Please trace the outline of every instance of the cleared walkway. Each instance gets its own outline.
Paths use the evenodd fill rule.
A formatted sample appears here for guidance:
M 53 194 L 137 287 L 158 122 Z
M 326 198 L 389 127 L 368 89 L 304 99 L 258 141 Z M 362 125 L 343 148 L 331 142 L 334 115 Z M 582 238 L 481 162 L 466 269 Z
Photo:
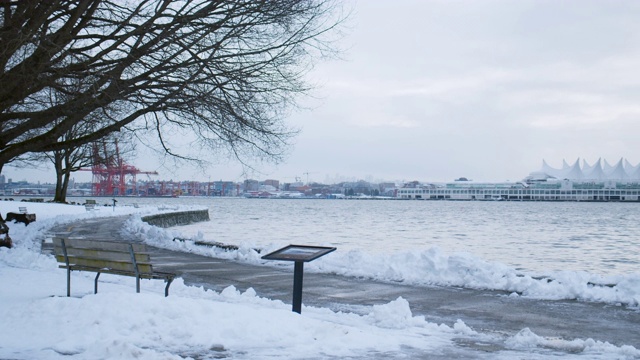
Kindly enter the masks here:
M 591 339 L 609 342 L 617 346 L 630 345 L 640 349 L 640 311 L 612 305 L 574 301 L 544 301 L 510 297 L 504 292 L 475 290 L 447 287 L 420 287 L 326 274 L 304 273 L 303 305 L 350 311 L 357 313 L 368 313 L 370 305 L 387 303 L 401 296 L 409 301 L 413 315 L 423 315 L 428 321 L 453 325 L 459 318 L 476 331 L 510 336 L 527 327 L 540 336 L 568 339 Z M 243 264 L 191 254 L 153 248 L 152 258 L 158 270 L 175 272 L 184 279 L 185 283 L 219 291 L 232 284 L 242 292 L 251 286 L 259 296 L 291 303 L 292 297 L 293 270 Z M 109 218 L 88 220 L 55 228 L 51 231 L 58 236 L 85 237 L 89 239 L 124 240 L 119 233 L 125 218 Z M 500 350 L 499 344 L 465 344 L 460 345 L 483 351 Z

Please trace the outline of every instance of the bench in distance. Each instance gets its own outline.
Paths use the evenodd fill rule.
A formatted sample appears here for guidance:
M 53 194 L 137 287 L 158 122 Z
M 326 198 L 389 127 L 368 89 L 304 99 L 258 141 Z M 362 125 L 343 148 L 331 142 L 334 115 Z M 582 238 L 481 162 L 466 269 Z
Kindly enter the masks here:
M 87 199 L 84 205 L 86 210 L 88 211 L 95 210 L 97 205 L 95 200 L 89 199 Z
M 12 212 L 8 212 L 6 217 L 6 221 L 9 222 L 13 221 L 18 222 L 25 223 L 23 224 L 27 225 L 32 222 L 36 222 L 36 214 L 29 214 L 26 207 L 19 207 L 19 213 Z

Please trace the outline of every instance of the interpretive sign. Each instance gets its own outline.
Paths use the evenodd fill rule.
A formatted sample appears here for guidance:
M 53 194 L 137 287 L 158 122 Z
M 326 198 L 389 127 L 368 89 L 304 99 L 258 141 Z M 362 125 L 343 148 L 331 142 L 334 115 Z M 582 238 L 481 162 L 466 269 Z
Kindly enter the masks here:
M 294 275 L 292 312 L 301 313 L 303 274 L 304 262 L 310 262 L 337 249 L 333 247 L 307 246 L 305 245 L 290 245 L 263 256 L 262 259 L 269 260 L 294 261 Z
M 285 247 L 263 256 L 262 259 L 271 260 L 297 261 L 308 262 L 314 260 L 335 250 L 335 247 L 322 247 L 316 246 L 294 245 L 289 245 Z

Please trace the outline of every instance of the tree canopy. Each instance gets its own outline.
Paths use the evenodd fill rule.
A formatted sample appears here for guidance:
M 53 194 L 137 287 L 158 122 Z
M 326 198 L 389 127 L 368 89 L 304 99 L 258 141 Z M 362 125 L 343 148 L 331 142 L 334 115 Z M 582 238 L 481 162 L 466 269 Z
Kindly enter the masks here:
M 172 152 L 164 141 L 172 135 L 165 130 L 172 127 L 187 129 L 202 146 L 217 150 L 224 149 L 238 158 L 255 155 L 278 160 L 294 133 L 283 121 L 288 109 L 295 105 L 297 96 L 309 89 L 303 78 L 316 59 L 333 54 L 331 38 L 343 19 L 340 7 L 330 0 L 188 0 L 84 0 L 18 1 L 0 0 L 0 157 L 0 167 L 29 152 L 45 152 L 80 146 L 120 130 L 146 130 L 155 132 L 168 153 Z M 71 129 L 79 126 L 90 130 L 71 138 L 63 136 Z

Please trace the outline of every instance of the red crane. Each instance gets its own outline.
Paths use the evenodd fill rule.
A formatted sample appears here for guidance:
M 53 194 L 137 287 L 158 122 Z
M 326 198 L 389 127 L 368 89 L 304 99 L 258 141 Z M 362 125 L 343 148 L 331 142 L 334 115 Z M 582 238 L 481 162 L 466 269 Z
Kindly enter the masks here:
M 93 164 L 91 168 L 93 177 L 92 184 L 92 191 L 94 196 L 114 196 L 137 195 L 136 174 L 142 174 L 157 175 L 157 171 L 141 171 L 137 168 L 131 165 L 126 164 L 121 157 L 117 141 L 116 139 L 113 150 L 108 149 L 106 141 L 95 142 L 93 146 Z M 128 183 L 132 186 L 127 188 Z

